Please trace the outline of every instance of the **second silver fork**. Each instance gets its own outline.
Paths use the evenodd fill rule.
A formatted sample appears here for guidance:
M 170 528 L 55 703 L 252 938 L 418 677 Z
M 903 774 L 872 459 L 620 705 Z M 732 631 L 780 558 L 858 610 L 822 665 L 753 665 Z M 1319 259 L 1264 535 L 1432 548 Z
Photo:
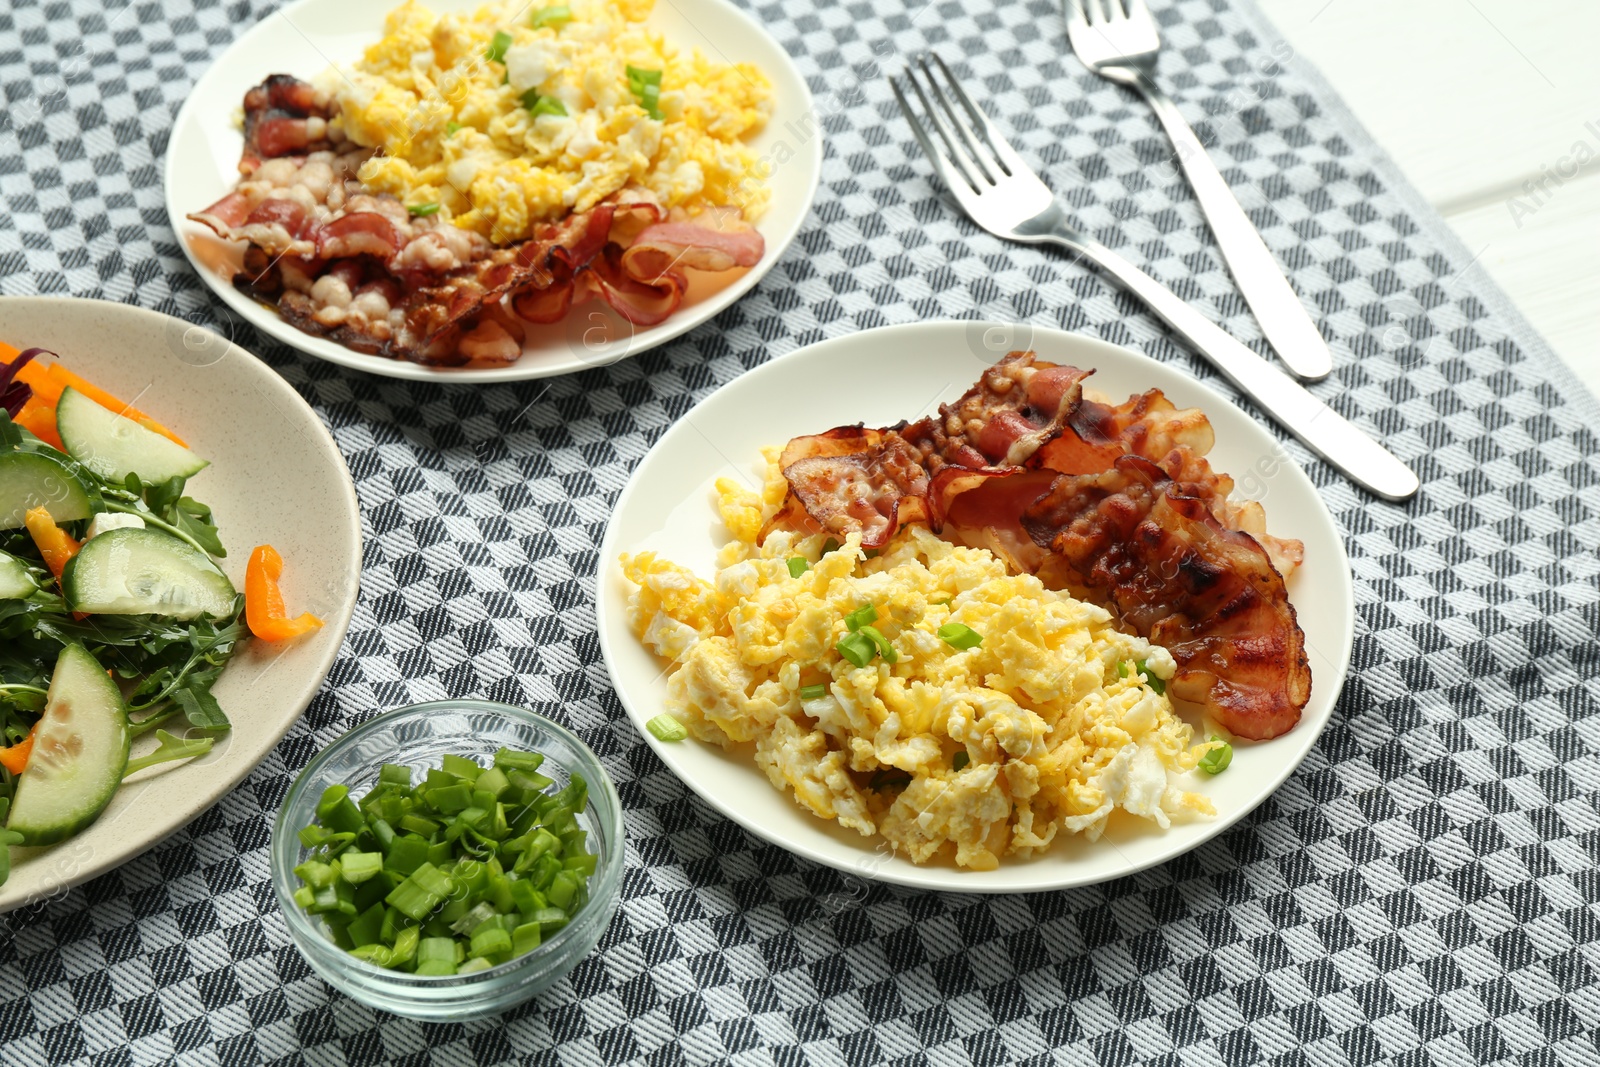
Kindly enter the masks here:
M 1175 148 L 1175 156 L 1190 184 L 1229 270 L 1268 341 L 1281 358 L 1300 377 L 1316 381 L 1329 373 L 1333 364 L 1329 348 L 1260 235 L 1172 99 L 1154 79 L 1161 37 L 1144 0 L 1064 0 L 1069 42 L 1080 61 L 1100 76 L 1137 91 L 1149 104 Z
M 905 78 L 929 118 L 921 119 L 896 78 L 889 79 L 898 104 L 929 160 L 971 220 L 998 238 L 1027 243 L 1055 243 L 1085 257 L 1143 301 L 1162 320 L 1283 427 L 1352 480 L 1387 500 L 1404 500 L 1421 486 L 1416 475 L 1385 447 L 1136 266 L 1072 224 L 1063 205 L 974 104 L 940 57 L 932 57 L 943 77 L 937 77 L 925 58 L 921 62 L 922 79 L 908 67 Z

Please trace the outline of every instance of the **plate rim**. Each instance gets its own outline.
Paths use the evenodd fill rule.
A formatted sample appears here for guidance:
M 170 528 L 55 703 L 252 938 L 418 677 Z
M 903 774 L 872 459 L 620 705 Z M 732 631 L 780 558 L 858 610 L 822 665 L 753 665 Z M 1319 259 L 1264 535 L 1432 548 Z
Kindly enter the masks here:
M 994 895 L 1058 891 L 1102 884 L 1170 862 L 1214 841 L 1268 801 L 1311 754 L 1319 737 L 1331 725 L 1353 663 L 1356 614 L 1353 573 L 1341 529 L 1316 486 L 1293 456 L 1283 452 L 1283 467 L 1304 484 L 1318 504 L 1321 518 L 1335 534 L 1337 572 L 1351 593 L 1343 630 L 1351 649 L 1335 668 L 1338 676 L 1320 683 L 1332 687 L 1328 716 L 1314 733 L 1307 732 L 1298 752 L 1277 769 L 1254 801 L 1203 823 L 1207 832 L 1190 843 L 1101 875 L 1029 882 L 1014 886 L 986 884 L 958 887 L 916 877 L 913 872 L 930 871 L 959 877 L 959 868 L 913 866 L 905 873 L 891 865 L 847 865 L 799 846 L 723 804 L 675 767 L 670 743 L 657 740 L 644 726 L 651 716 L 636 708 L 626 687 L 618 682 L 613 653 L 608 588 L 623 580 L 611 562 L 621 550 L 615 543 L 616 517 L 622 513 L 640 482 L 638 472 L 700 408 L 725 390 L 820 349 L 860 339 L 929 329 L 972 330 L 1015 330 L 1018 324 L 995 320 L 939 318 L 872 328 L 825 339 L 778 356 L 722 384 L 677 418 L 640 458 L 611 508 L 600 547 L 595 589 L 596 627 L 599 647 L 612 688 L 636 731 L 669 771 L 703 802 L 760 840 L 806 860 L 856 878 L 923 891 Z M 1052 327 L 1024 325 L 1031 349 L 1042 337 L 1058 343 L 1095 345 L 1184 376 L 1201 404 L 1228 408 L 1282 444 L 1278 434 L 1210 385 L 1145 353 L 1086 334 Z M 862 858 L 871 855 L 873 850 L 863 845 Z M 1015 864 L 1010 870 L 1019 874 L 1026 868 Z M 881 841 L 876 834 L 862 842 Z
M 187 261 L 210 294 L 262 334 L 305 355 L 354 370 L 392 379 L 458 384 L 527 381 L 572 374 L 624 361 L 669 343 L 710 322 L 746 296 L 772 270 L 794 244 L 814 208 L 824 162 L 823 116 L 817 116 L 818 132 L 803 152 L 812 176 L 802 203 L 787 231 L 769 243 L 763 259 L 730 284 L 708 297 L 702 306 L 718 305 L 698 316 L 690 315 L 649 328 L 654 335 L 642 346 L 631 345 L 622 355 L 578 366 L 546 367 L 525 355 L 505 368 L 442 368 L 356 352 L 325 339 L 312 337 L 286 324 L 275 309 L 269 309 L 219 281 L 199 259 L 192 246 L 192 236 L 204 228 L 188 219 L 187 212 L 175 203 L 171 174 L 180 131 L 196 122 L 192 112 L 200 106 L 202 84 L 272 18 L 296 15 L 304 8 L 333 0 L 295 0 L 267 14 L 240 33 L 202 72 L 174 118 L 162 164 L 163 197 L 170 226 Z M 731 17 L 772 42 L 802 92 L 801 114 L 817 114 L 817 105 L 809 83 L 794 58 L 758 20 L 729 0 L 691 0 L 718 9 L 718 17 Z M 680 0 L 667 0 L 676 11 Z
M 237 342 L 229 340 L 224 356 L 237 354 L 251 364 L 278 398 L 308 418 L 317 427 L 312 439 L 337 461 L 339 496 L 347 513 L 346 546 L 358 565 L 348 597 L 333 616 L 324 619 L 324 627 L 334 639 L 327 641 L 315 669 L 316 680 L 292 714 L 284 716 L 282 729 L 271 729 L 258 757 L 247 760 L 234 777 L 215 776 L 211 785 L 193 788 L 195 814 L 164 831 L 108 853 L 97 852 L 74 873 L 39 886 L 23 898 L 9 899 L 6 884 L 0 884 L 0 914 L 52 899 L 80 885 L 111 872 L 140 857 L 201 817 L 241 784 L 267 760 L 322 689 L 339 656 L 359 599 L 363 542 L 359 501 L 347 463 L 323 420 L 299 392 L 269 364 Z M 114 314 L 123 314 L 167 327 L 176 322 L 186 330 L 197 326 L 174 316 L 135 305 L 95 298 L 20 295 L 0 297 L 0 310 L 30 303 L 69 311 L 92 303 Z M 74 839 L 38 850 L 40 858 Z

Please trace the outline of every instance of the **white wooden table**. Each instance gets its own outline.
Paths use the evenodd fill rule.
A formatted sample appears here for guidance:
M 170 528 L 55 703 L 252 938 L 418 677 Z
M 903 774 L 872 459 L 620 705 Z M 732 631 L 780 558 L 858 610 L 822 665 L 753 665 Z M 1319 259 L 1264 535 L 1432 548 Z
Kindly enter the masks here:
M 1594 61 L 1593 43 L 1600 38 L 1600 2 L 1586 0 L 1257 0 L 1291 47 L 1315 64 L 1415 186 L 1455 229 L 1482 269 L 1501 286 L 1557 353 L 1592 390 L 1600 394 L 1600 65 Z

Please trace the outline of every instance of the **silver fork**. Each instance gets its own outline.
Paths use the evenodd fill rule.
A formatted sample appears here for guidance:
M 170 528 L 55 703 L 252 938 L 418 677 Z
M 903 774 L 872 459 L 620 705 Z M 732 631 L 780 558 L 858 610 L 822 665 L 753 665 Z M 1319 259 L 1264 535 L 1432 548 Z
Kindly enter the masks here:
M 922 77 L 909 65 L 904 76 L 932 125 L 919 118 L 897 78 L 889 78 L 895 97 L 923 150 L 962 208 L 981 227 L 999 238 L 1026 243 L 1060 245 L 1087 259 L 1143 301 L 1164 322 L 1285 429 L 1357 483 L 1386 500 L 1405 500 L 1419 489 L 1419 479 L 1400 459 L 1282 372 L 1199 313 L 1162 284 L 1071 224 L 1065 208 L 974 104 L 938 55 L 932 57 L 951 92 L 947 93 L 925 56 L 917 61 Z
M 1329 374 L 1333 362 L 1327 345 L 1262 238 L 1173 101 L 1154 80 L 1160 36 L 1144 0 L 1064 0 L 1068 37 L 1078 59 L 1100 76 L 1139 92 L 1151 107 L 1166 132 L 1227 265 L 1269 343 L 1289 367 L 1303 379 L 1317 380 Z

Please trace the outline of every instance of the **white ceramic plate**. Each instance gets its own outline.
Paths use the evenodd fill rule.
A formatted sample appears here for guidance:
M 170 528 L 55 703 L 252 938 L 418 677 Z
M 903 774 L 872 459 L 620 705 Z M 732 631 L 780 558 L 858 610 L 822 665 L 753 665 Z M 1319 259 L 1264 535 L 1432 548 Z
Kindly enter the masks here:
M 821 172 L 821 119 L 803 77 L 788 54 L 750 17 L 726 0 L 659 0 L 648 24 L 680 48 L 697 48 L 714 61 L 755 63 L 773 83 L 774 115 L 763 131 L 749 142 L 757 152 L 774 160 L 770 208 L 757 224 L 767 243 L 764 258 L 748 271 L 694 277 L 683 306 L 660 326 L 636 329 L 596 301 L 574 310 L 564 322 L 544 327 L 529 325 L 523 357 L 509 366 L 494 368 L 436 368 L 359 353 L 304 333 L 283 322 L 278 313 L 239 293 L 231 284 L 243 247 L 219 240 L 210 230 L 185 218 L 220 199 L 235 185 L 242 140 L 236 119 L 245 91 L 274 72 L 312 78 L 332 65 L 350 63 L 381 36 L 384 17 L 400 0 L 297 0 L 243 33 L 199 80 L 176 118 L 166 158 L 167 211 L 182 248 L 206 284 L 235 312 L 271 336 L 306 353 L 355 369 L 390 377 L 457 382 L 522 380 L 557 375 L 614 361 L 665 343 L 705 322 L 750 290 L 783 255 L 809 212 Z M 482 0 L 428 0 L 435 11 L 476 10 Z
M 962 322 L 934 322 L 867 331 L 801 349 L 739 377 L 699 404 L 668 430 L 638 466 L 619 499 L 602 545 L 597 609 L 601 649 L 621 701 L 645 739 L 675 773 L 709 803 L 752 833 L 809 859 L 863 877 L 926 889 L 963 892 L 1021 892 L 1070 888 L 1120 877 L 1176 857 L 1220 833 L 1261 803 L 1301 763 L 1330 717 L 1345 676 L 1353 642 L 1354 608 L 1349 566 L 1337 528 L 1309 480 L 1264 428 L 1214 392 L 1175 369 L 1123 348 L 1061 331 Z M 1234 475 L 1242 493 L 1264 501 L 1272 532 L 1304 540 L 1306 561 L 1288 585 L 1306 635 L 1314 688 L 1300 724 L 1287 735 L 1264 743 L 1236 742 L 1231 768 L 1215 778 L 1193 771 L 1187 786 L 1211 797 L 1218 817 L 1162 830 L 1120 812 L 1100 842 L 1060 838 L 1046 855 L 1029 861 L 1006 860 L 993 872 L 966 871 L 951 864 L 918 866 L 890 851 L 887 845 L 816 817 L 772 787 L 746 750 L 727 751 L 700 742 L 660 743 L 642 727 L 664 709 L 666 665 L 642 646 L 627 626 L 625 608 L 629 587 L 616 562 L 620 553 L 649 548 L 710 578 L 716 552 L 729 538 L 716 513 L 713 483 L 718 477 L 737 477 L 758 488 L 763 473 L 759 447 L 851 422 L 877 426 L 920 417 L 969 388 L 987 364 L 1011 349 L 1031 347 L 1045 360 L 1098 370 L 1087 384 L 1118 399 L 1157 386 L 1180 407 L 1197 406 L 1207 413 L 1217 433 L 1211 462 Z
M 261 763 L 304 710 L 330 671 L 355 606 L 361 558 L 361 531 L 356 495 L 343 459 L 317 415 L 277 373 L 243 349 L 179 319 L 119 304 L 78 299 L 0 298 L 0 339 L 19 348 L 43 347 L 59 354 L 64 366 L 168 425 L 212 464 L 188 482 L 188 494 L 211 505 L 227 555 L 221 566 L 241 590 L 245 563 L 254 545 L 275 545 L 287 562 L 282 584 L 291 611 L 311 610 L 325 620 L 321 630 L 284 646 L 250 641 L 226 667 L 213 692 L 233 724 L 208 755 L 194 762 L 148 769 L 119 789 L 107 810 L 86 831 L 50 849 L 13 849 L 11 876 L 0 889 L 0 912 L 40 901 L 105 872 L 146 850 L 201 814 Z M 156 747 L 152 736 L 135 742 L 134 757 Z

